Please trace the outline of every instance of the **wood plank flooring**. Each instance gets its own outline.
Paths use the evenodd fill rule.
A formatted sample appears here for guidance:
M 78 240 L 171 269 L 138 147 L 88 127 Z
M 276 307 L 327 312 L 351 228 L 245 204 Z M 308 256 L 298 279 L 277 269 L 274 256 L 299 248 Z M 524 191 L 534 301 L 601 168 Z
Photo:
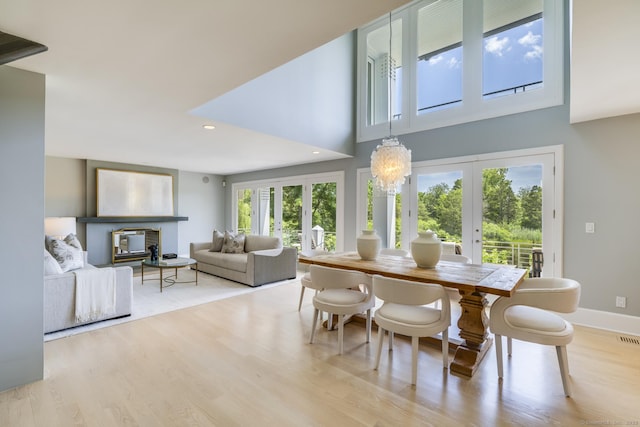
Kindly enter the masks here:
M 315 344 L 308 344 L 312 312 L 310 291 L 300 313 L 297 309 L 300 285 L 292 283 L 253 293 L 138 320 L 45 343 L 45 380 L 0 393 L 0 426 L 411 426 L 590 425 L 600 424 L 637 425 L 640 421 L 640 346 L 618 341 L 616 334 L 577 326 L 574 341 L 568 348 L 574 397 L 565 399 L 554 349 L 515 341 L 513 358 L 505 359 L 505 380 L 498 381 L 493 346 L 478 372 L 471 380 L 442 369 L 440 351 L 428 346 L 421 346 L 417 387 L 410 386 L 410 342 L 399 338 L 391 354 L 384 348 L 379 372 L 372 369 L 377 333 L 370 344 L 364 344 L 365 329 L 356 323 L 345 326 L 345 355 L 337 356 L 337 331 L 319 330 Z

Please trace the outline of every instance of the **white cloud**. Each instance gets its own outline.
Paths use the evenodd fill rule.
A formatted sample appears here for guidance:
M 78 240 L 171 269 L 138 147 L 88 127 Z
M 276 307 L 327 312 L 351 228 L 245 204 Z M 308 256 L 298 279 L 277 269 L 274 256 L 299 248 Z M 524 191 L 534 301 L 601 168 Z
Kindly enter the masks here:
M 435 65 L 439 63 L 444 59 L 442 55 L 440 55 L 433 57 L 429 58 L 429 64 L 431 65 Z
M 449 59 L 448 64 L 447 62 L 449 68 L 452 69 L 456 69 L 460 67 L 461 63 L 457 58 L 453 57 L 454 58 Z
M 486 40 L 485 45 L 485 50 L 488 52 L 493 54 L 497 56 L 502 56 L 503 52 L 508 49 L 509 37 L 498 38 L 497 35 Z
M 540 58 L 543 56 L 543 48 L 538 45 L 534 45 L 536 46 L 532 46 L 532 50 L 528 51 L 525 55 L 525 59 L 531 60 L 535 59 Z
M 539 44 L 542 37 L 540 34 L 534 35 L 530 30 L 525 36 L 521 37 L 518 41 L 519 44 L 525 46 L 537 45 Z

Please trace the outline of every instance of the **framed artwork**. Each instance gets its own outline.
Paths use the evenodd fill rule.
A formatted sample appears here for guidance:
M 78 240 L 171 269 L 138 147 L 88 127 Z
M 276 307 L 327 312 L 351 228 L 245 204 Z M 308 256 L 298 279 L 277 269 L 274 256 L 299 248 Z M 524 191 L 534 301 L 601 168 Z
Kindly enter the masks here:
M 97 216 L 114 217 L 140 217 L 173 216 L 173 175 L 97 168 L 96 173 L 97 197 Z

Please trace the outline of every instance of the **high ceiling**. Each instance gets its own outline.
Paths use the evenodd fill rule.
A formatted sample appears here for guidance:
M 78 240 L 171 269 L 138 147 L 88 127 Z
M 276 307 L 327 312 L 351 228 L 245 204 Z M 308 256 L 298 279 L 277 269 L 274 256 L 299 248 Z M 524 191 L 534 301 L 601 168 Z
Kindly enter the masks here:
M 188 114 L 191 110 L 408 2 L 404 0 L 325 0 L 317 2 L 294 0 L 247 1 L 221 0 L 154 1 L 148 0 L 77 1 L 68 0 L 0 0 L 0 30 L 45 44 L 49 51 L 4 65 L 46 74 L 46 108 L 45 153 L 52 156 L 141 164 L 224 175 L 248 171 L 341 158 L 342 154 L 319 150 L 320 154 L 312 155 L 315 147 L 219 123 L 212 132 L 201 128 L 208 120 Z

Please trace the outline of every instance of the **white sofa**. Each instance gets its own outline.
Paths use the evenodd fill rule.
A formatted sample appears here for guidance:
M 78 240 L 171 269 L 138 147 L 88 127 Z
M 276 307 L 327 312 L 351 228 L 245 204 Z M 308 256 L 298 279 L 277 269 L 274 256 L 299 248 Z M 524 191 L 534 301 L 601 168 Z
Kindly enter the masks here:
M 133 292 L 133 269 L 128 266 L 115 267 L 116 277 L 116 310 L 114 314 L 86 322 L 77 322 L 75 314 L 75 275 L 73 271 L 60 274 L 44 275 L 44 333 L 49 333 L 69 328 L 99 321 L 131 315 Z M 95 269 L 96 267 L 85 263 L 85 269 Z
M 292 247 L 282 247 L 281 239 L 277 237 L 254 235 L 245 235 L 244 253 L 226 253 L 218 251 L 211 251 L 212 241 L 190 243 L 190 257 L 197 261 L 197 269 L 201 271 L 254 287 L 277 281 L 296 278 L 297 250 Z

